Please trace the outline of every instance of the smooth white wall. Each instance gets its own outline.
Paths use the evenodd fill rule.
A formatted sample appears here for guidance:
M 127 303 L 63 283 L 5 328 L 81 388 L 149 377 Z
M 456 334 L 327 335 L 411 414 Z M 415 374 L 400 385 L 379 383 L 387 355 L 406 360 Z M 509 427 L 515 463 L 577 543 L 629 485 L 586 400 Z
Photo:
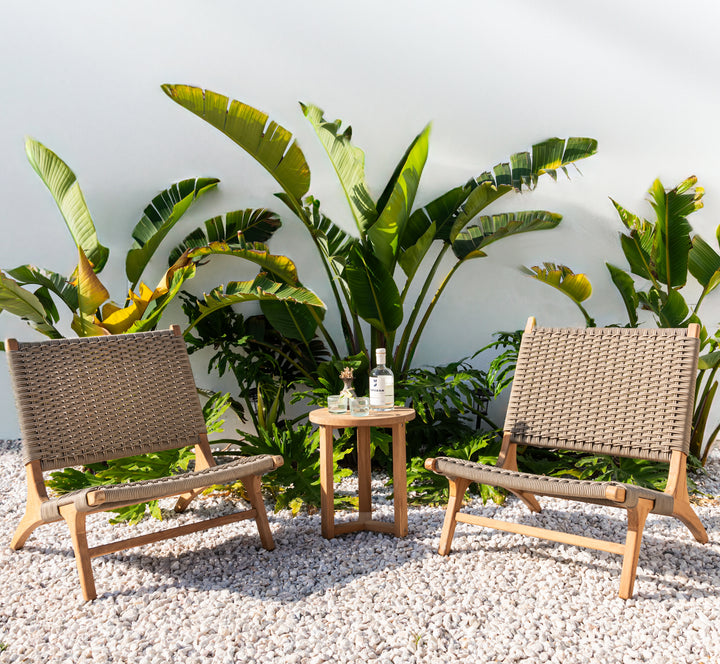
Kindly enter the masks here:
M 32 263 L 68 274 L 76 263 L 75 249 L 52 199 L 25 159 L 22 137 L 30 134 L 58 153 L 77 174 L 102 242 L 111 248 L 111 260 L 101 276 L 118 302 L 125 292 L 124 259 L 132 229 L 152 196 L 180 178 L 219 176 L 221 187 L 196 205 L 166 241 L 167 248 L 208 217 L 233 209 L 267 206 L 280 212 L 287 224 L 270 244 L 276 253 L 287 253 L 297 262 L 303 282 L 325 297 L 328 293 L 313 250 L 297 224 L 272 195 L 278 187 L 238 146 L 167 98 L 159 88 L 164 82 L 200 85 L 261 108 L 296 135 L 312 169 L 311 191 L 334 221 L 353 230 L 338 183 L 316 137 L 297 106 L 297 100 L 315 103 L 353 126 L 355 143 L 366 151 L 367 178 L 377 195 L 411 139 L 432 120 L 431 150 L 417 201 L 421 203 L 538 141 L 553 136 L 585 135 L 599 139 L 599 155 L 579 164 L 584 175 L 543 181 L 534 193 L 504 198 L 493 211 L 546 208 L 565 215 L 559 229 L 511 239 L 490 247 L 489 257 L 469 264 L 456 276 L 428 329 L 417 359 L 420 363 L 447 361 L 470 354 L 489 341 L 492 331 L 522 327 L 527 316 L 534 313 L 542 324 L 575 325 L 584 321 L 565 297 L 521 274 L 516 267 L 554 259 L 588 274 L 596 290 L 588 306 L 600 324 L 623 320 L 623 308 L 606 274 L 605 261 L 625 265 L 616 236 L 621 227 L 607 196 L 633 210 L 650 214 L 644 193 L 657 176 L 669 187 L 693 173 L 707 190 L 705 209 L 692 216 L 693 227 L 712 243 L 718 219 L 720 90 L 713 85 L 720 63 L 717 41 L 718 8 L 711 0 L 693 2 L 692 10 L 656 0 L 587 2 L 369 1 L 348 4 L 324 0 L 250 2 L 170 0 L 99 3 L 92 0 L 3 2 L 0 24 L 0 151 L 2 155 L 0 268 Z M 188 284 L 195 293 L 227 280 L 250 278 L 254 271 L 237 261 L 225 261 Z M 0 437 L 16 437 L 18 430 L 6 369 L 0 369 Z M 0 336 L 40 337 L 6 312 L 0 315 Z M 704 304 L 704 322 L 717 326 L 720 296 Z M 164 270 L 158 259 L 146 277 L 153 282 Z M 199 384 L 208 384 L 201 362 L 195 370 Z

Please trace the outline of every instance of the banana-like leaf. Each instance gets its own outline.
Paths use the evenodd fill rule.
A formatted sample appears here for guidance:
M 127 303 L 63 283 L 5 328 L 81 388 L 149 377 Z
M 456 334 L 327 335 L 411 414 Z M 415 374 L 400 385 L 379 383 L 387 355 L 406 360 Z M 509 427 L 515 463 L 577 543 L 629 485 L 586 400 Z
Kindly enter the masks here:
M 43 181 L 55 200 L 77 247 L 84 252 L 96 272 L 101 271 L 108 259 L 109 250 L 98 242 L 96 230 L 75 174 L 60 157 L 39 142 L 28 137 L 25 142 L 25 150 L 31 166 Z
M 155 329 L 163 313 L 168 305 L 177 295 L 185 282 L 194 277 L 196 270 L 196 265 L 191 263 L 187 265 L 175 266 L 169 270 L 153 292 L 149 303 L 143 312 L 142 317 L 134 323 L 127 331 L 128 333 L 148 331 Z
M 55 294 L 66 304 L 71 311 L 75 311 L 78 307 L 77 298 L 77 289 L 67 278 L 60 274 L 31 265 L 27 264 L 7 271 L 10 276 L 23 286 L 31 284 L 43 287 Z
M 703 188 L 691 189 L 697 180 L 694 176 L 684 181 L 672 190 L 666 191 L 659 179 L 654 182 L 650 190 L 650 202 L 656 213 L 657 221 L 652 255 L 655 261 L 658 280 L 667 285 L 668 289 L 682 287 L 687 282 L 688 254 L 691 247 L 690 233 L 692 229 L 685 216 L 702 207 Z M 690 189 L 691 193 L 685 193 Z
M 274 212 L 264 209 L 249 209 L 228 212 L 224 215 L 214 217 L 204 222 L 204 228 L 197 228 L 185 237 L 182 243 L 172 250 L 169 257 L 169 265 L 174 264 L 186 250 L 206 246 L 213 242 L 224 242 L 228 243 L 237 242 L 238 235 L 242 233 L 242 238 L 247 242 L 259 242 L 266 243 L 282 225 L 280 218 Z
M 430 125 L 428 125 L 414 140 L 396 169 L 382 197 L 384 205 L 377 220 L 368 228 L 367 234 L 373 246 L 376 255 L 392 275 L 398 256 L 400 239 L 411 212 L 421 175 L 427 159 Z
M 118 334 L 125 333 L 134 323 L 140 319 L 146 310 L 150 303 L 158 295 L 142 282 L 140 282 L 137 294 L 130 289 L 128 299 L 130 304 L 122 308 L 111 302 L 104 304 L 102 308 L 102 326 L 112 334 Z
M 323 110 L 316 106 L 300 103 L 303 113 L 315 130 L 330 159 L 342 186 L 361 235 L 374 223 L 379 215 L 365 179 L 365 153 L 351 144 L 352 130 L 350 126 L 341 132 L 341 121 L 330 122 L 324 118 Z
M 131 289 L 135 288 L 145 268 L 162 241 L 187 210 L 201 195 L 217 186 L 220 181 L 216 178 L 199 178 L 184 180 L 174 184 L 153 198 L 150 204 L 145 208 L 143 216 L 132 231 L 133 243 L 126 257 L 126 275 L 132 285 Z
M 268 118 L 266 114 L 248 105 L 211 91 L 185 85 L 165 85 L 161 88 L 171 99 L 221 131 L 258 161 L 275 179 L 287 194 L 291 195 L 298 207 L 303 196 L 307 193 L 310 183 L 310 169 L 302 152 L 289 131 Z
M 427 253 L 436 237 L 436 226 L 434 222 L 429 226 L 424 235 L 421 236 L 413 246 L 407 248 L 400 254 L 399 263 L 406 275 L 408 281 L 412 280 L 423 259 Z
M 345 268 L 344 276 L 349 288 L 358 315 L 380 331 L 386 336 L 399 327 L 403 318 L 402 304 L 397 286 L 392 276 L 379 259 L 369 252 L 364 252 L 357 246 L 351 253 Z
M 521 233 L 554 228 L 560 223 L 562 216 L 558 214 L 545 211 L 535 210 L 478 217 L 479 225 L 470 226 L 460 232 L 452 245 L 453 251 L 459 260 L 464 260 L 486 256 L 482 248 L 505 237 Z
M 649 253 L 644 250 L 642 237 L 638 231 L 632 230 L 630 235 L 620 234 L 621 247 L 633 273 L 648 280 L 653 280 L 655 276 L 653 266 L 653 261 Z
M 96 323 L 93 318 L 88 318 L 75 314 L 71 324 L 71 328 L 79 337 L 103 336 L 111 333 L 102 326 Z
M 698 370 L 705 370 L 714 369 L 720 366 L 720 351 L 715 351 L 710 353 L 700 356 L 698 362 Z
M 346 263 L 346 259 L 353 247 L 358 241 L 347 233 L 328 218 L 320 212 L 320 202 L 310 195 L 305 200 L 305 210 L 309 225 L 309 230 L 316 239 L 335 274 L 340 275 Z
M 457 237 L 451 237 L 451 231 L 457 233 L 489 203 L 512 190 L 522 192 L 523 188 L 534 189 L 541 175 L 547 174 L 556 180 L 558 168 L 566 173 L 568 165 L 597 153 L 597 142 L 594 138 L 572 137 L 567 139 L 552 138 L 534 145 L 531 154 L 527 152 L 516 153 L 510 156 L 509 162 L 497 164 L 491 173 L 486 171 L 462 187 L 457 187 L 447 192 L 413 214 L 408 225 L 414 231 L 413 235 L 403 239 L 402 247 L 412 246 L 425 231 L 430 222 L 435 221 L 437 228 L 437 238 L 447 242 L 454 242 Z M 486 191 L 476 194 L 477 198 L 463 214 L 462 206 L 478 186 L 484 186 Z M 456 224 L 457 218 L 461 213 L 464 217 Z M 492 195 L 492 199 L 484 200 L 487 195 Z
M 222 242 L 212 242 L 206 246 L 188 250 L 187 259 L 196 260 L 211 255 L 225 255 L 243 258 L 258 265 L 264 270 L 271 273 L 275 279 L 294 285 L 298 283 L 297 268 L 291 259 L 282 255 L 274 255 L 270 253 L 267 245 L 260 243 L 249 243 L 239 238 L 237 243 L 233 244 Z
M 522 268 L 524 272 L 536 279 L 562 292 L 577 304 L 580 304 L 589 298 L 592 293 L 592 286 L 585 274 L 579 273 L 575 274 L 573 270 L 566 266 L 548 262 L 544 262 L 542 266 L 533 266 L 530 268 Z
M 286 338 L 299 340 L 307 345 L 315 335 L 318 325 L 318 321 L 312 314 L 308 306 L 285 300 L 286 301 L 260 301 L 260 309 L 274 329 Z
M 610 273 L 611 278 L 622 298 L 628 314 L 628 319 L 631 327 L 637 327 L 638 321 L 637 314 L 637 310 L 639 306 L 639 300 L 632 277 L 623 270 L 606 262 L 606 266 Z
M 455 241 L 459 232 L 488 205 L 513 189 L 512 185 L 504 184 L 497 185 L 491 181 L 484 181 L 474 188 L 463 205 L 460 207 L 460 212 L 454 221 L 450 229 L 448 239 L 451 243 Z
M 667 294 L 652 287 L 647 293 L 639 291 L 638 296 L 641 304 L 647 309 L 655 313 L 659 320 L 659 327 L 681 327 L 686 326 L 689 309 L 682 295 L 677 290 L 671 290 Z
M 230 305 L 250 301 L 280 301 L 285 300 L 325 310 L 325 305 L 316 295 L 307 289 L 273 281 L 264 273 L 259 273 L 253 281 L 239 282 L 230 282 L 225 286 L 220 286 L 204 296 L 205 302 L 199 305 L 200 314 L 191 324 L 185 334 L 198 324 L 201 320 L 215 311 Z
M 706 294 L 715 289 L 720 282 L 720 255 L 706 242 L 697 234 L 692 240 L 692 246 L 688 258 L 688 268 L 691 273 L 703 287 L 703 292 Z
M 91 328 L 95 315 L 100 306 L 109 298 L 109 293 L 95 273 L 89 261 L 80 247 L 77 274 L 78 312 L 80 331 L 78 336 L 94 336 Z
M 34 294 L 21 286 L 14 280 L 8 277 L 0 271 L 0 312 L 4 310 L 27 321 L 32 327 L 48 337 L 56 339 L 62 337 L 61 333 L 55 328 L 42 303 Z

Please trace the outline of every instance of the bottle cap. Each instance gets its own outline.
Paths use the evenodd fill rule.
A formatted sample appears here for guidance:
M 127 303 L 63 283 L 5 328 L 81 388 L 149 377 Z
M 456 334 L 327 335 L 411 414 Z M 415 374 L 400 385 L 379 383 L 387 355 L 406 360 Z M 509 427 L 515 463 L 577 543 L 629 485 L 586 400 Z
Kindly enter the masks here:
M 386 358 L 386 349 L 384 348 L 377 348 L 376 351 L 376 360 L 378 364 L 385 364 Z

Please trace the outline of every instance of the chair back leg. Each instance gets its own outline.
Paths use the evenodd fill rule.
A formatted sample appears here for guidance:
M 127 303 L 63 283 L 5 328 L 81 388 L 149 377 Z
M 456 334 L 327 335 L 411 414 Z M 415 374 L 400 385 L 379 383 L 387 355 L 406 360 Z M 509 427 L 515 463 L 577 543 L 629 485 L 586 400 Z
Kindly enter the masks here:
M 686 525 L 696 540 L 701 543 L 707 543 L 709 540 L 707 533 L 699 518 L 692 507 L 689 502 L 685 503 L 676 500 L 673 509 L 673 516 L 677 518 Z
M 652 500 L 644 499 L 639 499 L 636 507 L 628 510 L 628 528 L 621 576 L 619 596 L 623 599 L 628 599 L 632 596 L 638 562 L 643 530 L 646 519 L 654 504 Z
M 451 550 L 451 544 L 457 523 L 456 516 L 462 505 L 464 495 L 470 483 L 470 480 L 459 478 L 449 478 L 449 492 L 450 496 L 446 512 L 438 551 L 440 555 L 448 555 Z

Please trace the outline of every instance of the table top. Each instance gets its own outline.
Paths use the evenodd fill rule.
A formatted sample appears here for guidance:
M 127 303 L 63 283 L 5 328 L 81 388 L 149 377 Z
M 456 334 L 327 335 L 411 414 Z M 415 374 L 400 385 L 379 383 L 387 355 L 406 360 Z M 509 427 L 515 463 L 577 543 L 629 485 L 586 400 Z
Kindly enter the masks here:
M 353 416 L 349 412 L 338 414 L 329 413 L 326 407 L 314 410 L 309 413 L 309 420 L 316 424 L 340 428 L 341 427 L 365 426 L 372 427 L 389 427 L 402 422 L 413 420 L 416 414 L 413 408 L 396 407 L 392 410 L 386 411 L 370 411 L 369 415 L 365 416 Z

